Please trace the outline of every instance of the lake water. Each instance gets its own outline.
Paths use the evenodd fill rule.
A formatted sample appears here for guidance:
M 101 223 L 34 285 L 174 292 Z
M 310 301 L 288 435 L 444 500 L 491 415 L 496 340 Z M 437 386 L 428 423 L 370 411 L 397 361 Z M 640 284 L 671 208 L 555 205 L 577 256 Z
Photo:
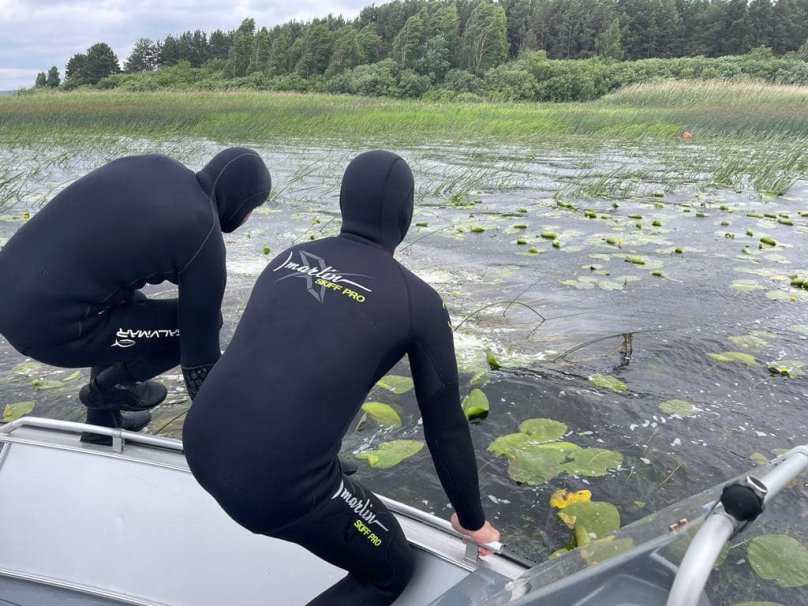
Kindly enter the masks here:
M 808 182 L 798 180 L 783 198 L 760 197 L 756 192 L 715 189 L 702 184 L 680 184 L 668 192 L 664 180 L 631 189 L 646 193 L 637 197 L 580 199 L 563 195 L 581 181 L 615 167 L 658 167 L 653 150 L 608 150 L 590 153 L 512 148 L 467 151 L 445 143 L 397 150 L 412 165 L 416 180 L 416 212 L 411 230 L 395 257 L 441 292 L 453 321 L 463 394 L 481 388 L 490 403 L 490 413 L 471 427 L 478 454 L 483 499 L 488 514 L 511 548 L 540 562 L 569 541 L 570 533 L 548 501 L 556 489 L 591 490 L 593 500 L 615 503 L 624 525 L 753 467 L 751 456 L 766 456 L 808 442 L 808 388 L 801 365 L 808 362 L 808 290 L 791 285 L 793 276 L 808 278 L 808 195 Z M 223 343 L 227 344 L 254 282 L 270 257 L 293 243 L 337 233 L 339 182 L 345 166 L 360 148 L 287 144 L 257 145 L 272 172 L 275 189 L 271 202 L 238 232 L 227 236 L 229 277 L 224 309 Z M 206 141 L 125 140 L 88 143 L 87 148 L 0 148 L 0 159 L 15 172 L 17 192 L 0 215 L 0 244 L 19 227 L 24 211 L 35 212 L 41 201 L 97 165 L 126 152 L 164 151 L 198 169 L 222 146 Z M 518 483 L 509 474 L 509 459 L 487 450 L 496 438 L 519 431 L 520 422 L 538 417 L 565 423 L 564 442 L 621 453 L 623 462 L 600 477 L 561 472 L 546 483 Z M 29 363 L 0 339 L 0 404 L 35 401 L 34 415 L 82 421 L 83 411 L 75 396 L 86 375 L 70 378 L 72 372 Z M 358 476 L 374 490 L 445 517 L 451 513 L 425 449 L 391 469 L 372 469 L 362 460 Z M 343 457 L 394 439 L 424 439 L 412 390 L 397 394 L 377 386 L 368 399 L 392 405 L 401 415 L 402 426 L 391 430 L 366 420 L 344 440 Z M 765 531 L 792 535 L 808 547 L 808 491 L 803 477 Z M 176 371 L 163 377 L 171 389 L 167 402 L 156 409 L 149 432 L 178 438 L 187 405 L 181 377 Z M 781 588 L 771 581 L 759 581 L 714 599 L 718 604 L 767 599 L 793 604 L 808 602 L 808 590 Z M 597 374 L 618 379 L 626 389 L 618 392 L 592 383 Z M 724 564 L 750 574 L 740 547 Z M 33 387 L 35 378 L 62 381 L 48 389 Z M 485 358 L 490 351 L 501 367 L 492 371 Z M 152 289 L 154 295 L 173 292 L 168 285 Z M 404 362 L 392 374 L 409 376 Z

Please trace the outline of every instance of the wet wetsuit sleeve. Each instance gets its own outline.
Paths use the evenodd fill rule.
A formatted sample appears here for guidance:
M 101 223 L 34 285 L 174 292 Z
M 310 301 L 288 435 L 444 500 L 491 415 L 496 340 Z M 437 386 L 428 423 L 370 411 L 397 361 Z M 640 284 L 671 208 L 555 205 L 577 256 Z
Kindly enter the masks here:
M 182 369 L 189 395 L 193 398 L 210 370 L 221 354 L 219 336 L 221 321 L 221 306 L 226 280 L 225 252 L 222 238 L 213 229 L 197 252 L 179 274 L 179 289 L 178 322 L 180 330 L 180 352 Z
M 462 526 L 470 531 L 483 527 L 485 517 L 480 500 L 477 463 L 467 420 L 460 406 L 457 368 L 452 335 L 448 315 L 439 296 L 426 284 L 412 284 L 410 291 L 411 302 L 412 342 L 408 353 L 427 444 L 433 459 L 441 483 L 457 513 Z

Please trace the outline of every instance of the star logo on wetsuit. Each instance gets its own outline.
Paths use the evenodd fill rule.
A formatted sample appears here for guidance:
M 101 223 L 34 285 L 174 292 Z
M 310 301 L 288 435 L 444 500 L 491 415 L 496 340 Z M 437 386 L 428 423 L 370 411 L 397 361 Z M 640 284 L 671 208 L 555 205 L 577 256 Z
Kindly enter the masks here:
M 298 278 L 306 280 L 306 288 L 309 294 L 322 304 L 325 300 L 326 292 L 330 290 L 344 295 L 356 302 L 363 303 L 366 299 L 366 293 L 372 293 L 371 289 L 355 281 L 347 279 L 345 276 L 365 278 L 373 278 L 367 275 L 352 273 L 345 273 L 332 267 L 321 257 L 312 253 L 300 250 L 290 252 L 286 260 L 279 265 L 274 271 L 289 270 L 293 272 L 278 279 L 280 281 L 289 278 Z M 292 260 L 296 252 L 299 258 L 297 262 Z M 343 286 L 343 284 L 349 285 L 354 288 Z

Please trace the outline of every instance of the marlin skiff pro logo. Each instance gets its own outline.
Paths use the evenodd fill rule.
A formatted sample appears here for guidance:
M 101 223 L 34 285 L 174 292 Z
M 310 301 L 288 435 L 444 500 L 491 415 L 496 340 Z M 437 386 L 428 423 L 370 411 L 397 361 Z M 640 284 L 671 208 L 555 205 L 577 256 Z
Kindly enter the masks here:
M 128 348 L 136 345 L 136 339 L 174 338 L 180 336 L 180 329 L 152 329 L 140 330 L 119 328 L 116 333 L 116 339 L 112 346 L 113 347 Z
M 288 258 L 278 267 L 272 271 L 288 270 L 292 272 L 278 279 L 299 278 L 305 280 L 308 293 L 322 304 L 325 300 L 325 293 L 330 290 L 346 296 L 353 301 L 360 303 L 366 302 L 366 293 L 372 293 L 371 289 L 346 277 L 373 278 L 366 275 L 342 272 L 328 265 L 322 257 L 302 250 L 290 252 Z M 298 256 L 298 261 L 292 261 L 296 252 Z
M 331 500 L 339 498 L 343 499 L 350 509 L 360 517 L 354 522 L 353 527 L 361 534 L 367 538 L 374 546 L 379 547 L 383 542 L 382 538 L 375 534 L 370 526 L 375 524 L 387 532 L 390 530 L 378 520 L 376 515 L 373 511 L 373 505 L 370 499 L 361 499 L 354 495 L 345 485 L 342 479 L 340 485 Z

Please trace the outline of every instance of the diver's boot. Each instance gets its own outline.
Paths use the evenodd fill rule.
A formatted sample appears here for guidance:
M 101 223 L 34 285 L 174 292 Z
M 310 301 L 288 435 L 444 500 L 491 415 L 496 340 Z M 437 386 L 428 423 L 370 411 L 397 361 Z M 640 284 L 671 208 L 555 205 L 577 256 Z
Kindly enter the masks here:
M 141 411 L 150 409 L 160 404 L 168 396 L 166 387 L 155 381 L 148 381 L 138 382 L 129 373 L 123 363 L 119 363 L 99 371 L 96 375 L 88 384 L 81 388 L 79 395 L 80 401 L 90 409 L 134 411 Z
M 88 408 L 87 412 L 86 423 L 98 426 L 137 432 L 147 426 L 151 421 L 151 414 L 147 411 L 134 412 L 130 414 L 124 414 L 117 410 L 106 410 L 102 409 Z M 110 446 L 112 445 L 112 437 L 91 432 L 83 432 L 79 441 L 86 443 Z
M 358 465 L 352 461 L 344 460 L 346 459 L 339 458 L 339 462 L 342 472 L 345 476 L 349 476 L 355 474 L 358 470 Z

